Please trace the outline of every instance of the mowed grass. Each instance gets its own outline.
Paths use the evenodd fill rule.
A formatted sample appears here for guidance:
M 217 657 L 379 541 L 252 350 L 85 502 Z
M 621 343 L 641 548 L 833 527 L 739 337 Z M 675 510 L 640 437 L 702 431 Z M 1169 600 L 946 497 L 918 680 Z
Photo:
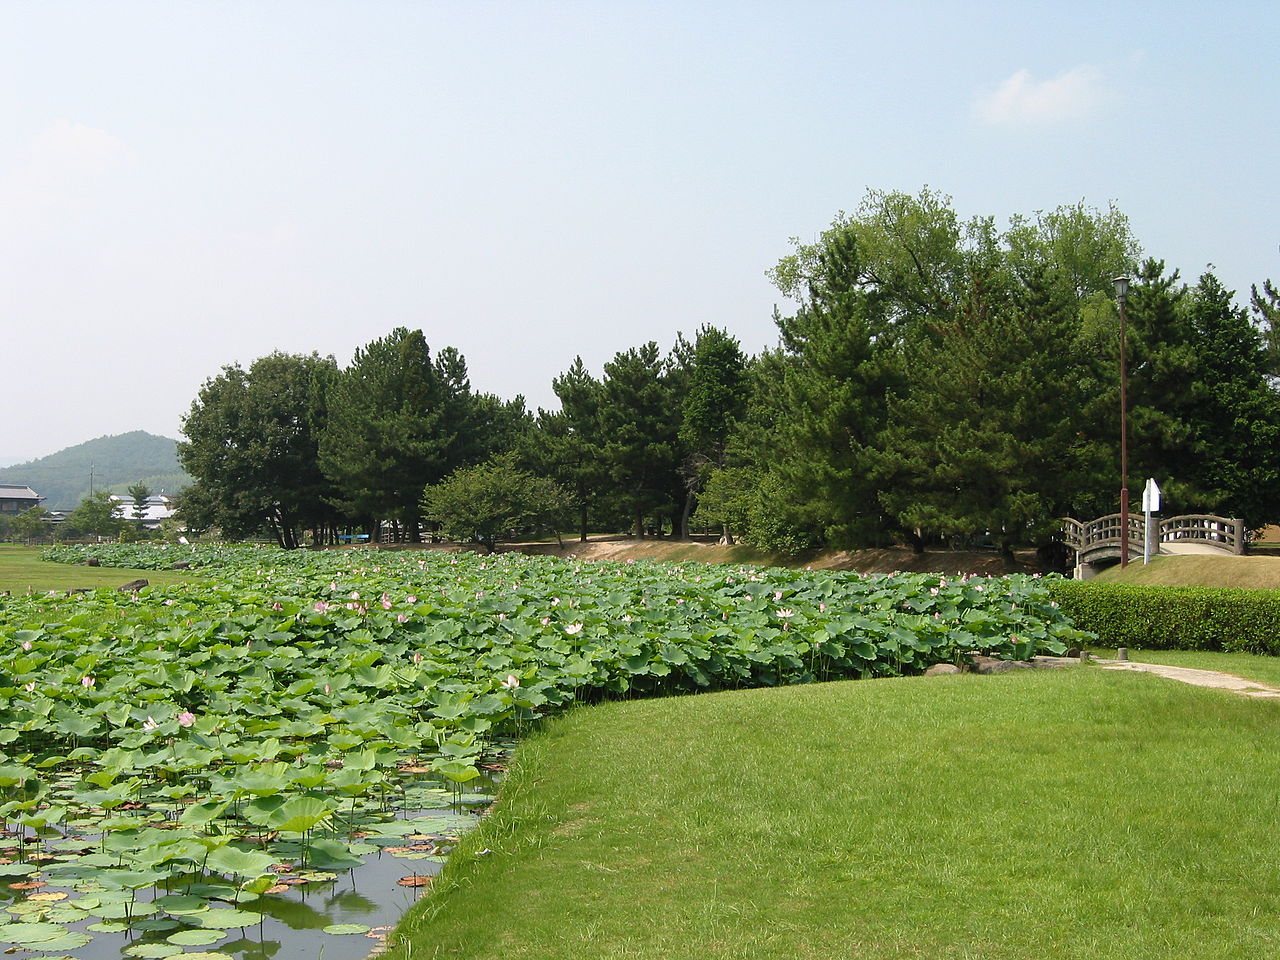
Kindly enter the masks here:
M 151 585 L 170 585 L 191 581 L 197 574 L 187 571 L 162 571 L 80 566 L 45 562 L 39 559 L 42 548 L 11 544 L 0 544 L 0 592 L 23 593 L 84 588 L 116 587 L 137 579 L 147 579 Z
M 431 894 L 402 924 L 392 958 L 832 958 L 964 960 L 1181 960 L 1265 957 L 1280 952 L 1280 844 L 1274 834 L 1280 807 L 1280 706 L 1145 676 L 1075 667 L 1015 674 L 850 682 L 603 705 L 576 710 L 521 744 L 499 803 L 480 828 L 464 840 Z
M 1223 672 L 1280 688 L 1280 658 L 1276 657 L 1243 653 L 1230 653 L 1203 651 L 1165 650 L 1149 650 L 1129 648 L 1128 658 L 1132 661 L 1160 664 Z M 1091 654 L 1104 659 L 1115 658 L 1115 649 L 1090 649 Z
M 1157 557 L 1147 564 L 1143 564 L 1140 557 L 1122 570 L 1117 564 L 1105 570 L 1094 579 L 1098 582 L 1124 583 L 1163 586 L 1195 586 L 1255 589 L 1280 589 L 1280 557 L 1267 556 L 1186 555 Z

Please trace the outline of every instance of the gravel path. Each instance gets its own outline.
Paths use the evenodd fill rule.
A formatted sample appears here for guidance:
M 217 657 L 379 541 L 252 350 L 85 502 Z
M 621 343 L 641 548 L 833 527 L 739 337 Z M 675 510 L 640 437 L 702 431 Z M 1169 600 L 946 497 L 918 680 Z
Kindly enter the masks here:
M 1222 672 L 1139 662 L 1098 659 L 1093 660 L 1104 669 L 1143 672 L 1193 685 L 1226 690 L 1242 695 L 1259 698 L 1280 698 L 1280 689 Z

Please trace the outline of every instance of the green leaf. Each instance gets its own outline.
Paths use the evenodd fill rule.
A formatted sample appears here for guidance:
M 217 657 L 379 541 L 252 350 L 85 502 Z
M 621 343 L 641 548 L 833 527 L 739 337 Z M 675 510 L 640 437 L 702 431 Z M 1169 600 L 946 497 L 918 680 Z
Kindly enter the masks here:
M 174 945 L 191 946 L 201 946 L 214 944 L 224 939 L 227 935 L 224 928 L 216 929 L 193 929 L 181 930 L 166 937 L 167 942 Z
M 335 935 L 345 935 L 364 934 L 369 932 L 372 929 L 367 925 L 355 923 L 330 924 L 322 928 L 323 933 Z

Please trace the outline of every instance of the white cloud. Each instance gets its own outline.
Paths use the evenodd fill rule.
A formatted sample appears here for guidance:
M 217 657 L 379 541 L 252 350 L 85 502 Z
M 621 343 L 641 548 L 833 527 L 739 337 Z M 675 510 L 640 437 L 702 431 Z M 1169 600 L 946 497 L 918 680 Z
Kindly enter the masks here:
M 974 113 L 982 121 L 992 125 L 1039 123 L 1081 119 L 1089 115 L 1103 98 L 1104 86 L 1102 73 L 1098 68 L 1085 64 L 1073 68 L 1050 80 L 1036 81 L 1027 69 L 1019 70 L 1006 79 L 993 91 L 980 96 L 973 104 Z
M 132 155 L 125 143 L 104 130 L 63 120 L 51 124 L 33 135 L 28 141 L 23 159 L 9 170 L 0 170 L 0 214 L 13 225 L 19 224 L 28 229 L 66 215 L 82 202 L 96 182 L 131 161 Z

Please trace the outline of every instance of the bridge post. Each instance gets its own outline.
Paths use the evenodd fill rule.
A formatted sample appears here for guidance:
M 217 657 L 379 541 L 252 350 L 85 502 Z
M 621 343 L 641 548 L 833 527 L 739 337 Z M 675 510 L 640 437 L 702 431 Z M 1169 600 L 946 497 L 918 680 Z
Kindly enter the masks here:
M 1231 518 L 1230 522 L 1233 526 L 1234 541 L 1233 546 L 1235 555 L 1244 555 L 1245 551 L 1247 532 L 1245 528 L 1243 520 L 1239 518 Z

